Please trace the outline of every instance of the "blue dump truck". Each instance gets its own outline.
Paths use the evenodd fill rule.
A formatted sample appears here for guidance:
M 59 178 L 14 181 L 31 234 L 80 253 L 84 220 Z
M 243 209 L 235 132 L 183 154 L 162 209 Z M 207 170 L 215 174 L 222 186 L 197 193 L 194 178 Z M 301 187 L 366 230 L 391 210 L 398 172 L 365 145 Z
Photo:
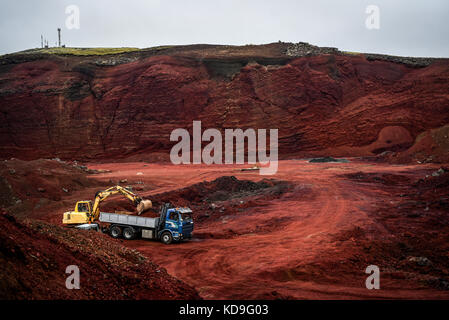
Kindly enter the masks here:
M 139 238 L 160 240 L 163 244 L 168 244 L 191 238 L 194 226 L 191 209 L 187 208 L 172 208 L 167 204 L 162 206 L 159 218 L 155 218 L 113 213 L 100 213 L 99 220 L 101 224 L 101 231 L 108 233 L 114 238 L 118 238 L 122 237 L 128 240 Z

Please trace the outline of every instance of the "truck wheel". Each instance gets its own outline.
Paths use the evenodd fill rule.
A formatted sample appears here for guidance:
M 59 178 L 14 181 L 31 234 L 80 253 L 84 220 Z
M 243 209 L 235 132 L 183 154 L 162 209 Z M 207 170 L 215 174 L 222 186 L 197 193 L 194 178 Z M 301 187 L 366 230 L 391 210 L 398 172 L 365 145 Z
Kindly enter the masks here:
M 123 237 L 127 240 L 129 240 L 134 239 L 135 235 L 135 231 L 134 228 L 130 227 L 126 227 L 123 231 Z
M 122 232 L 121 228 L 118 226 L 113 226 L 112 228 L 111 226 L 110 233 L 113 238 L 119 238 L 121 236 Z
M 172 236 L 170 232 L 164 232 L 161 237 L 161 242 L 165 244 L 170 244 L 173 240 Z

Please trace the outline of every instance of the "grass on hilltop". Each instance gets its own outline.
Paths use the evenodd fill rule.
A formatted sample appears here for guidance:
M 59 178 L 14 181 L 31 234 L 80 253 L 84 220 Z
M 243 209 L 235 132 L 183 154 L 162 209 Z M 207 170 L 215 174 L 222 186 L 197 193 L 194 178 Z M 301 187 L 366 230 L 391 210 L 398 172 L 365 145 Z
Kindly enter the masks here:
M 60 47 L 40 48 L 30 49 L 18 52 L 11 54 L 36 54 L 40 53 L 45 54 L 64 55 L 85 56 L 97 56 L 119 54 L 131 52 L 146 51 L 151 50 L 158 51 L 170 48 L 173 46 L 158 46 L 145 49 L 141 49 L 132 47 L 110 48 L 103 47 L 93 48 L 86 48 L 64 47 Z M 7 56 L 5 55 L 0 55 L 1 56 Z
M 38 53 L 56 54 L 65 55 L 77 55 L 81 56 L 94 55 L 101 55 L 118 54 L 122 53 L 139 51 L 141 49 L 137 48 L 124 47 L 122 48 L 83 48 L 61 47 L 53 47 L 49 48 L 38 49 Z
M 345 51 L 341 51 L 345 54 L 352 55 L 362 55 L 364 54 L 359 52 Z

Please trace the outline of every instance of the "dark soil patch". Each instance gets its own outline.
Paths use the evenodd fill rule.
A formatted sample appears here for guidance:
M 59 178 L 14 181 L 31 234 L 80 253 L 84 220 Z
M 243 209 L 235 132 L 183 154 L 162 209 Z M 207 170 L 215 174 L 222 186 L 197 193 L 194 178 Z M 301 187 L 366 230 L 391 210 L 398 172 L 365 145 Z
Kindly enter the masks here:
M 411 183 L 411 179 L 404 175 L 391 174 L 385 173 L 386 174 L 378 173 L 371 173 L 358 172 L 354 173 L 341 175 L 348 179 L 359 182 L 370 183 L 378 183 L 383 184 L 388 186 L 407 185 Z
M 346 159 L 338 159 L 331 157 L 322 157 L 320 158 L 314 158 L 310 160 L 309 159 L 309 163 L 347 163 L 350 161 Z
M 256 182 L 245 180 L 240 180 L 233 176 L 223 176 L 212 181 L 198 183 L 188 187 L 152 196 L 153 206 L 158 208 L 162 203 L 169 202 L 175 206 L 189 206 L 194 212 L 194 218 L 198 221 L 224 215 L 232 215 L 250 208 L 259 206 L 263 202 L 279 198 L 293 188 L 293 185 L 285 181 L 270 179 L 266 179 Z
M 226 201 L 253 196 L 268 196 L 277 197 L 286 192 L 291 186 L 288 182 L 271 179 L 264 179 L 258 182 L 246 180 L 240 180 L 233 176 L 225 176 L 216 179 L 210 182 L 203 182 L 195 184 L 191 186 L 176 190 L 152 196 L 155 204 L 160 204 L 164 202 L 171 202 L 175 205 L 179 205 L 207 203 Z

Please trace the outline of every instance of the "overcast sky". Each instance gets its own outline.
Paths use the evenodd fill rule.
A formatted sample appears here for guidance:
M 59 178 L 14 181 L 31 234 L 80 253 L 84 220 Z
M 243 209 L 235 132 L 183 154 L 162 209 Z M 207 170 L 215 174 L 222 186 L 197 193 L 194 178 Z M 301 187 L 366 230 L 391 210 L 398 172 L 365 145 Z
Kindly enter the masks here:
M 397 55 L 449 57 L 449 0 L 441 0 L 309 0 L 136 0 L 0 0 L 0 54 L 40 47 L 40 34 L 48 38 L 50 46 L 54 46 L 57 40 L 57 28 L 62 27 L 62 42 L 71 47 L 137 47 L 142 48 L 160 45 L 190 44 L 199 43 L 244 45 L 268 43 L 280 40 L 286 42 L 307 42 L 321 46 L 330 46 L 349 51 L 384 53 Z M 364 23 L 369 15 L 365 12 L 368 5 L 377 5 L 380 10 L 380 29 L 369 30 Z M 66 26 L 66 8 L 70 5 L 78 5 L 80 12 L 80 28 L 68 30 Z

